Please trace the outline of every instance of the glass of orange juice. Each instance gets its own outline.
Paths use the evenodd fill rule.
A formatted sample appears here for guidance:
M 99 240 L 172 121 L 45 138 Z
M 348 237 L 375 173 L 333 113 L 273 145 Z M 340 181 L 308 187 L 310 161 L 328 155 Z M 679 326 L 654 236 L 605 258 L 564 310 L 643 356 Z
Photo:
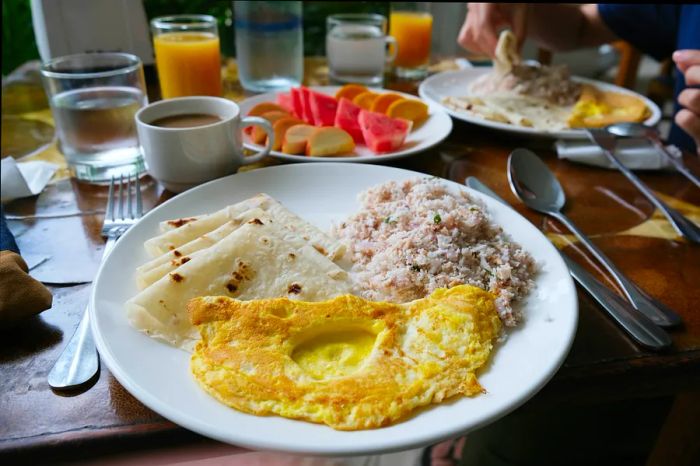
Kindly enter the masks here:
M 185 96 L 222 96 L 220 46 L 216 18 L 208 15 L 174 15 L 172 16 L 156 18 L 151 21 L 151 29 L 153 37 L 156 65 L 158 71 L 161 94 L 164 99 Z
M 397 54 L 394 62 L 395 72 L 398 77 L 412 79 L 421 79 L 427 76 L 430 55 L 433 18 L 429 11 L 429 2 L 392 2 L 390 16 L 390 34 L 397 41 Z

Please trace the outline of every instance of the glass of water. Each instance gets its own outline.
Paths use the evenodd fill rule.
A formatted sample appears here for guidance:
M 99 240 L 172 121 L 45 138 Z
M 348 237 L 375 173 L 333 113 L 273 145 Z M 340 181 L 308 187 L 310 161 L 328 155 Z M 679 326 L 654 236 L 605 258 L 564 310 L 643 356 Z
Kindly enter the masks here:
M 394 38 L 386 35 L 387 27 L 387 20 L 384 16 L 376 14 L 339 14 L 328 16 L 327 21 L 326 51 L 329 67 L 329 75 L 333 81 L 344 83 L 359 83 L 369 85 L 378 85 L 382 83 L 385 66 L 393 61 L 397 52 L 397 46 Z
M 124 53 L 87 53 L 56 58 L 43 64 L 41 70 L 42 78 L 54 119 L 60 149 L 66 158 L 73 174 L 79 180 L 98 183 L 108 182 L 114 176 L 143 173 L 145 168 L 138 142 L 134 116 L 137 110 L 147 104 L 147 98 L 142 63 L 137 56 Z

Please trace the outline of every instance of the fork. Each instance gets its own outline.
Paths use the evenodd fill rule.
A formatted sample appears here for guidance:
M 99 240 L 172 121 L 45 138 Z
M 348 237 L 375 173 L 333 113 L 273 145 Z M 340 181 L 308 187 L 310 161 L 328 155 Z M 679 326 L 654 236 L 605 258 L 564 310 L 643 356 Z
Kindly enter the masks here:
M 90 329 L 88 308 L 86 308 L 80 323 L 78 327 L 48 375 L 48 384 L 55 389 L 68 389 L 75 388 L 91 380 L 99 369 L 99 358 Z M 140 186 L 138 175 L 128 175 L 125 184 L 123 174 L 119 179 L 118 189 L 115 197 L 115 178 L 112 177 L 109 188 L 108 198 L 101 235 L 107 239 L 104 249 L 102 260 L 106 258 L 116 242 L 143 214 Z

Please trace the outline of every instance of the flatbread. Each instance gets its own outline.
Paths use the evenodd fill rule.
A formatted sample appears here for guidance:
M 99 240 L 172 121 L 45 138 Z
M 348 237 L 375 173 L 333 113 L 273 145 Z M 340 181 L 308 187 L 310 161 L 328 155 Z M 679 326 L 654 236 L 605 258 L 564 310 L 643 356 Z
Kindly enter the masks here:
M 216 229 L 197 238 L 144 264 L 136 269 L 136 282 L 140 290 L 144 289 L 178 267 L 198 256 L 204 250 L 212 246 L 223 239 L 236 229 L 247 222 L 257 217 L 267 217 L 267 215 L 262 209 L 256 208 L 248 211 L 225 223 Z
M 158 257 L 182 246 L 210 232 L 250 210 L 258 208 L 267 212 L 280 224 L 301 236 L 320 252 L 333 260 L 341 258 L 345 251 L 345 247 L 341 242 L 334 239 L 324 233 L 316 227 L 290 211 L 277 201 L 266 194 L 261 193 L 251 198 L 223 209 L 212 214 L 200 217 L 188 222 L 181 226 L 167 231 L 147 241 L 144 246 L 151 257 Z
M 156 338 L 191 352 L 198 337 L 198 331 L 190 324 L 185 306 L 193 297 L 213 295 L 227 296 L 243 300 L 282 297 L 307 301 L 320 301 L 351 292 L 352 286 L 347 273 L 313 247 L 309 246 L 303 238 L 281 226 L 277 217 L 254 219 L 236 229 L 223 239 L 164 276 L 126 303 L 127 316 L 132 326 Z

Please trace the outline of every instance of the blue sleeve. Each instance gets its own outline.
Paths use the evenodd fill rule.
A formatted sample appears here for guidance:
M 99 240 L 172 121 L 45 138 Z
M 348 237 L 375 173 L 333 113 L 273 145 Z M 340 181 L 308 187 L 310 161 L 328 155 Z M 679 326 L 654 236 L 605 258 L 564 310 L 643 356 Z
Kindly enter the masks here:
M 598 4 L 598 12 L 605 24 L 621 39 L 630 43 L 642 52 L 649 55 L 658 60 L 668 58 L 676 48 L 678 35 L 681 5 L 667 4 Z

